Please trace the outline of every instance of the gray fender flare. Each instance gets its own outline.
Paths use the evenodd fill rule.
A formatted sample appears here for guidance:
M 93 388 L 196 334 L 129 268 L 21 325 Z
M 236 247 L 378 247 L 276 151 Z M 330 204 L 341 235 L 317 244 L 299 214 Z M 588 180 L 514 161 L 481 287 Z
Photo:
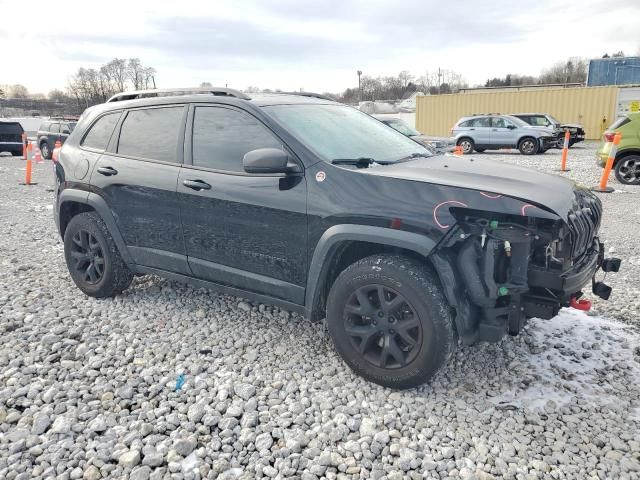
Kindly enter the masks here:
M 305 296 L 305 317 L 311 318 L 316 304 L 321 294 L 323 281 L 329 270 L 330 261 L 340 243 L 347 241 L 361 241 L 402 248 L 413 251 L 425 257 L 435 248 L 436 242 L 425 235 L 388 228 L 372 226 L 342 224 L 332 226 L 326 230 L 319 240 L 315 248 L 310 265 L 307 281 Z
M 101 196 L 95 193 L 72 189 L 65 189 L 60 193 L 58 203 L 59 210 L 65 202 L 72 202 L 85 204 L 90 206 L 100 215 L 113 239 L 124 261 L 128 264 L 135 264 L 118 229 L 112 213 L 105 201 Z

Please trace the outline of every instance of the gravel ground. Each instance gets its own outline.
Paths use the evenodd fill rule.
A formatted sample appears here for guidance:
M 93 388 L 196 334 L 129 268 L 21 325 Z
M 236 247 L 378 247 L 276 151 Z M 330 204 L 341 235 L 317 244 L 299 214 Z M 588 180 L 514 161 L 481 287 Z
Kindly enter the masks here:
M 0 353 L 0 478 L 133 478 L 216 478 L 389 479 L 414 478 L 640 478 L 640 334 L 638 330 L 638 242 L 631 236 L 639 223 L 635 192 L 605 196 L 604 238 L 624 260 L 624 270 L 610 280 L 616 289 L 610 303 L 597 303 L 598 315 L 565 310 L 553 321 L 532 320 L 522 335 L 496 344 L 460 348 L 445 371 L 429 385 L 399 393 L 371 384 L 354 375 L 337 357 L 321 323 L 312 323 L 278 309 L 152 277 L 139 277 L 123 295 L 102 302 L 85 296 L 70 281 L 51 214 L 50 163 L 35 166 L 35 187 L 20 186 L 25 170 L 21 160 L 0 157 L 0 218 L 4 227 L 0 240 L 0 331 L 4 337 Z M 586 145 L 571 149 L 569 175 L 588 185 L 594 184 L 599 172 L 593 165 L 594 146 Z M 529 158 L 499 153 L 490 156 L 551 170 L 559 163 L 559 152 Z

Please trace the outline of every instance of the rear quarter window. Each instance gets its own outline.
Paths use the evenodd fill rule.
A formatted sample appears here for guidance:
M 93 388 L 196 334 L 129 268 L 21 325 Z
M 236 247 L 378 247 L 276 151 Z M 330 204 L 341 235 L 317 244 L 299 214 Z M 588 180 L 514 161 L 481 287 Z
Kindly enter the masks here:
M 91 127 L 81 142 L 81 146 L 98 150 L 104 151 L 108 144 L 110 138 L 122 112 L 118 111 L 118 112 L 109 113 L 99 118 Z
M 23 132 L 22 126 L 18 123 L 12 122 L 0 122 L 0 133 L 7 134 L 16 134 L 21 135 Z

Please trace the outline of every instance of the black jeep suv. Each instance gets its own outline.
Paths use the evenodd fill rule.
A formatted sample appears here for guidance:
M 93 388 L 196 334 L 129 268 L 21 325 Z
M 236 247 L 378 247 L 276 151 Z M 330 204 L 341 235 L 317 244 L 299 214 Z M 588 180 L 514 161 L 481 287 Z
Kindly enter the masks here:
M 312 319 L 325 318 L 337 351 L 358 374 L 379 384 L 402 389 L 429 380 L 447 361 L 458 342 L 497 341 L 506 333 L 517 334 L 528 317 L 553 318 L 561 306 L 575 305 L 597 270 L 617 271 L 619 259 L 604 259 L 604 247 L 597 237 L 602 213 L 601 203 L 592 193 L 563 178 L 474 156 L 433 156 L 417 143 L 358 110 L 312 94 L 247 95 L 230 89 L 177 90 L 126 92 L 86 111 L 63 147 L 56 168 L 55 218 L 64 242 L 65 257 L 72 279 L 85 294 L 100 298 L 113 296 L 127 288 L 135 274 L 155 274 L 298 311 Z M 607 298 L 611 288 L 596 281 L 593 292 Z

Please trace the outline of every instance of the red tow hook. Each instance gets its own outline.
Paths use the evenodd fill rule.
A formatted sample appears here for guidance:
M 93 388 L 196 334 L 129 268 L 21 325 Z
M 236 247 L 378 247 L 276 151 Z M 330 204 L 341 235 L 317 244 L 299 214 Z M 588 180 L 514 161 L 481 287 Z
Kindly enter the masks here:
M 576 297 L 572 297 L 570 300 L 570 306 L 575 309 L 583 311 L 588 311 L 590 310 L 592 305 L 590 300 L 586 299 L 577 299 Z

